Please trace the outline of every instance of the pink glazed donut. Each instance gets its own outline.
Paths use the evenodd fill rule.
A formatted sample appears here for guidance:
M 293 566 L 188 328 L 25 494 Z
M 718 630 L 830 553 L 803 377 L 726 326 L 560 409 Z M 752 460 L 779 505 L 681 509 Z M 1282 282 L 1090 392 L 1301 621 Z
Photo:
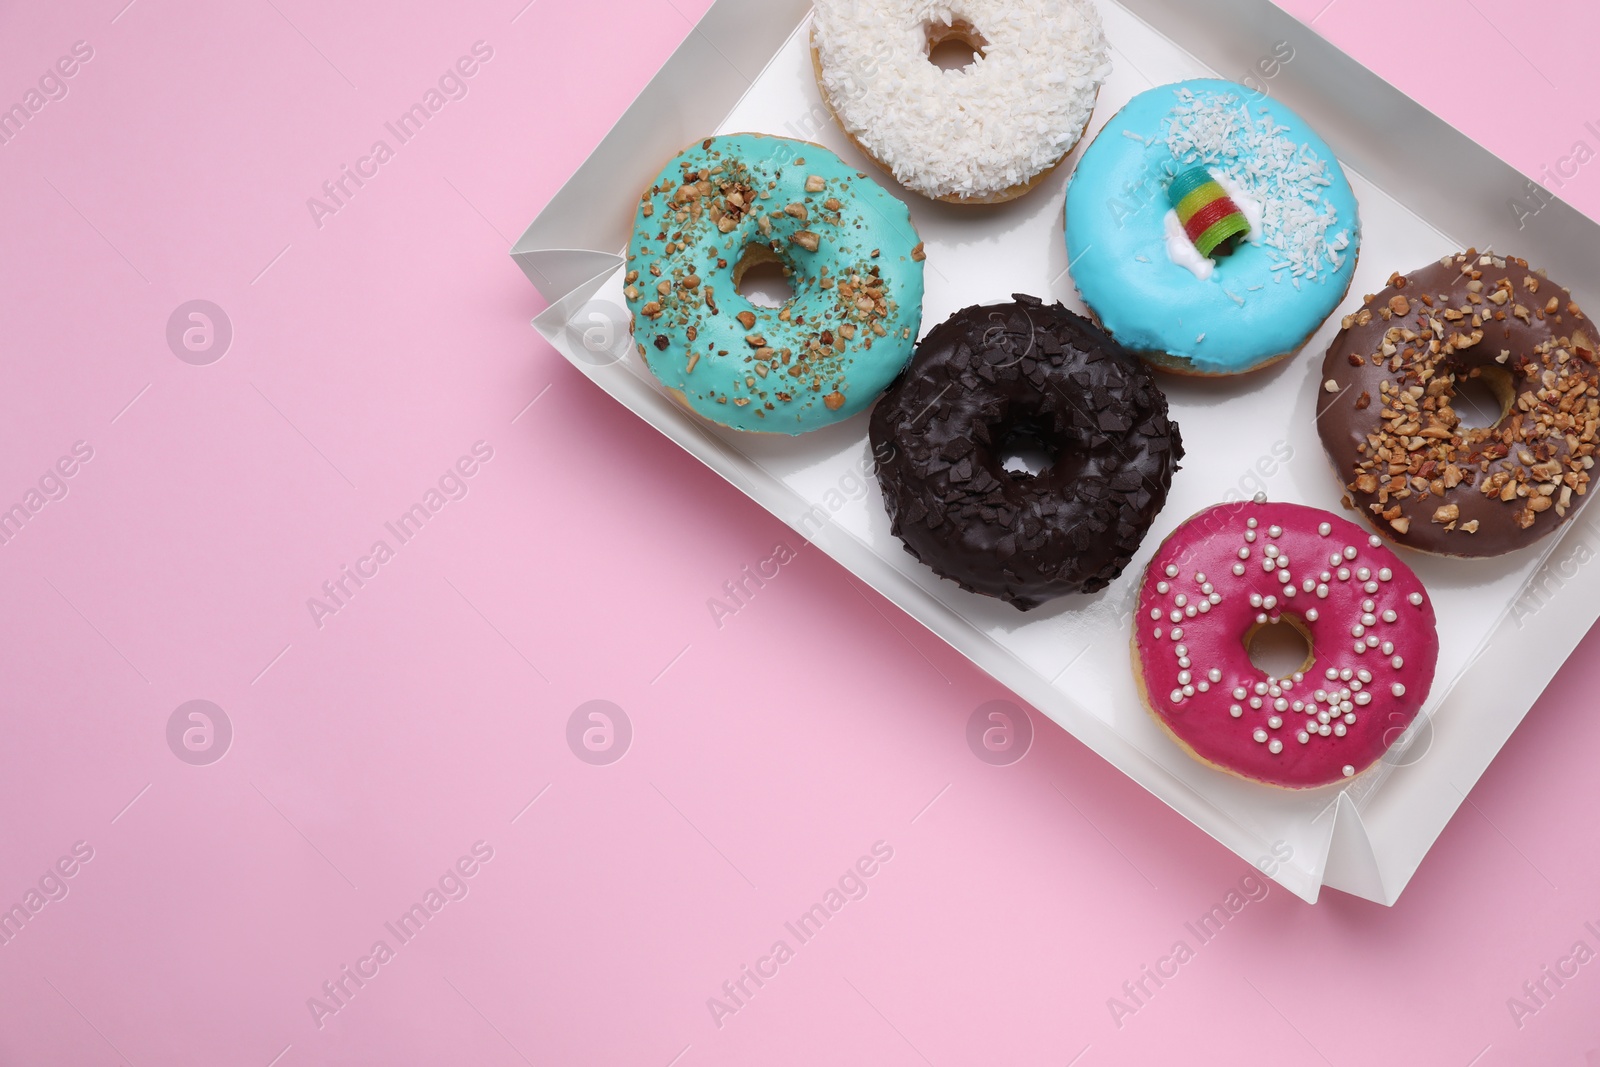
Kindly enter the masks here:
M 1214 506 L 1189 520 L 1163 543 L 1145 572 L 1132 644 L 1135 673 L 1145 704 L 1163 727 L 1198 760 L 1248 780 L 1289 789 L 1308 789 L 1343 781 L 1371 767 L 1403 733 L 1423 707 L 1433 681 L 1439 649 L 1434 608 L 1419 579 L 1379 538 L 1334 515 L 1302 505 L 1268 503 L 1259 495 L 1255 501 Z M 1271 678 L 1252 663 L 1247 647 L 1258 629 L 1281 621 L 1296 628 L 1311 644 L 1307 661 L 1288 678 Z

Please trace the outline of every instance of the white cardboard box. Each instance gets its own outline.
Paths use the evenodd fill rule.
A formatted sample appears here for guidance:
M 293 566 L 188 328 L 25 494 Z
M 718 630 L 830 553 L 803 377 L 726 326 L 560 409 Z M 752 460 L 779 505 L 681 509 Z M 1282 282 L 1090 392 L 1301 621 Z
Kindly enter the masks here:
M 908 203 L 928 250 L 924 332 L 963 306 L 1024 292 L 1080 307 L 1066 267 L 1061 200 L 1072 161 L 1022 201 L 989 209 L 933 204 L 899 188 L 853 150 L 821 104 L 808 61 L 806 0 L 719 0 L 586 162 L 531 225 L 511 253 L 551 305 L 534 323 L 542 335 L 597 384 L 1223 844 L 1251 862 L 1293 849 L 1272 876 L 1309 902 L 1327 885 L 1390 905 L 1476 781 L 1600 612 L 1600 568 L 1583 567 L 1595 548 L 1600 515 L 1588 508 L 1558 537 L 1513 557 L 1475 563 L 1405 555 L 1437 601 L 1443 647 L 1438 680 L 1424 716 L 1384 763 L 1346 785 L 1299 794 L 1252 785 L 1200 766 L 1170 743 L 1139 704 L 1127 658 L 1128 614 L 1144 564 L 1167 532 L 1204 506 L 1256 491 L 1337 511 L 1340 493 L 1312 424 L 1321 359 L 1343 312 L 1331 318 L 1298 358 L 1263 374 L 1221 382 L 1162 377 L 1189 453 L 1168 505 L 1127 574 L 1102 595 L 1064 599 L 1028 615 L 944 583 L 906 554 L 893 536 L 874 480 L 852 495 L 868 456 L 865 417 L 798 439 L 743 436 L 698 423 L 660 391 L 633 351 L 621 291 L 621 267 L 639 193 L 680 148 L 711 133 L 751 130 L 817 141 L 862 166 Z M 1116 64 L 1084 143 L 1132 96 L 1155 85 L 1201 76 L 1225 77 L 1270 94 L 1295 108 L 1334 147 L 1362 202 L 1363 255 L 1345 310 L 1386 280 L 1467 245 L 1521 255 L 1573 288 L 1579 303 L 1600 308 L 1600 227 L 1558 201 L 1354 61 L 1267 0 L 1098 0 Z

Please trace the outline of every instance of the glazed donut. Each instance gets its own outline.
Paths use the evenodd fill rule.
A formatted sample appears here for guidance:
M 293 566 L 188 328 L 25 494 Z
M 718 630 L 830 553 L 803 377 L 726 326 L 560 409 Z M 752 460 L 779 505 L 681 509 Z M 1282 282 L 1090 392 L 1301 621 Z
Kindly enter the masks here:
M 1347 506 L 1359 509 L 1381 534 L 1419 551 L 1461 557 L 1494 557 L 1537 542 L 1572 518 L 1587 495 L 1600 425 L 1600 380 L 1593 329 L 1568 290 L 1530 270 L 1524 260 L 1469 252 L 1448 257 L 1408 276 L 1393 275 L 1388 286 L 1346 319 L 1325 358 L 1316 424 L 1345 491 Z M 1491 425 L 1476 429 L 1463 424 L 1459 384 L 1479 378 L 1496 396 Z
M 1100 87 L 1110 72 L 1108 49 L 1097 8 L 1087 0 L 816 0 L 811 39 L 814 69 L 823 100 L 856 146 L 909 190 L 929 198 L 957 204 L 994 204 L 1018 198 L 1039 183 L 1078 144 L 1092 115 Z M 945 71 L 929 61 L 930 49 L 947 40 L 963 40 L 981 53 L 964 71 Z
M 1183 451 L 1178 426 L 1168 419 L 1167 401 L 1148 369 L 1085 318 L 1020 294 L 1012 304 L 967 308 L 928 333 L 907 370 L 873 410 L 869 428 L 880 482 L 896 535 L 912 555 L 967 590 L 1003 599 L 1024 612 L 1065 593 L 1100 591 L 1123 572 L 1163 505 Z M 1038 475 L 1009 472 L 1003 465 L 1007 450 L 1023 442 L 1037 444 L 1058 458 Z
M 1289 107 L 1228 81 L 1198 80 L 1151 89 L 1134 98 L 1108 123 L 1082 155 L 1067 189 L 1065 238 L 1072 277 L 1084 302 L 1118 341 L 1169 371 L 1200 376 L 1228 376 L 1259 369 L 1297 352 L 1343 300 L 1356 269 L 1361 235 L 1357 199 L 1331 149 Z M 1248 225 L 1248 232 L 1204 256 L 1193 240 L 1206 231 L 1183 224 L 1221 218 Z
M 717 424 L 738 430 L 796 435 L 842 421 L 866 409 L 905 366 L 921 323 L 924 251 L 905 206 L 868 178 L 819 145 L 756 134 L 707 137 L 671 160 L 641 198 L 627 256 L 626 295 L 639 354 L 664 387 L 689 410 Z M 781 263 L 795 295 L 781 308 L 755 306 L 736 290 L 750 265 Z
M 1221 505 L 1202 512 L 1175 531 L 1153 556 L 1140 590 L 1132 649 L 1140 694 L 1159 724 L 1198 760 L 1248 780 L 1293 790 L 1339 782 L 1371 767 L 1401 736 L 1428 699 L 1439 652 L 1434 607 L 1418 579 L 1381 540 L 1342 518 L 1306 506 L 1268 503 L 1259 495 L 1255 501 Z M 1288 678 L 1271 678 L 1252 663 L 1247 647 L 1256 630 L 1281 621 L 1301 632 L 1312 649 L 1304 664 Z

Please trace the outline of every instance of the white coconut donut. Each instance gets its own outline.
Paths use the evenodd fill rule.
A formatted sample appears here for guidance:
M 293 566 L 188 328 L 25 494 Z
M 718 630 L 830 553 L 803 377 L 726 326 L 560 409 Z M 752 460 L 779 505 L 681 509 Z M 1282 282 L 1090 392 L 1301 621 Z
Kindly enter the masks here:
M 1084 134 L 1110 65 L 1102 23 L 1092 0 L 815 0 L 812 40 L 813 60 L 822 97 L 853 142 L 907 189 L 938 201 L 973 204 L 1006 202 L 1027 192 L 1068 154 Z M 972 45 L 979 55 L 966 70 L 944 70 L 929 60 L 932 48 L 952 38 Z

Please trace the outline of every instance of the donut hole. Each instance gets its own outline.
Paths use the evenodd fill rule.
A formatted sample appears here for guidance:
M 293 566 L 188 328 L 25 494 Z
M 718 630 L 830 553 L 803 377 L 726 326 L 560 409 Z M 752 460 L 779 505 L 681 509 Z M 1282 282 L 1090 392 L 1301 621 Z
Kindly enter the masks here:
M 1308 672 L 1313 662 L 1312 640 L 1305 623 L 1295 615 L 1280 615 L 1280 622 L 1256 623 L 1244 637 L 1246 650 L 1253 665 L 1273 679 L 1289 678 L 1297 672 Z
M 982 58 L 988 42 L 971 24 L 958 20 L 952 24 L 930 23 L 926 26 L 927 38 L 927 56 L 930 63 L 944 71 L 964 72 L 977 64 Z
M 1515 386 L 1511 373 L 1501 366 L 1484 366 L 1459 374 L 1455 383 L 1452 406 L 1459 420 L 1459 427 L 1466 430 L 1495 428 L 1510 414 L 1515 402 Z
M 789 278 L 789 269 L 778 254 L 767 244 L 753 243 L 747 246 L 733 268 L 732 274 L 735 291 L 751 305 L 761 308 L 781 308 L 791 301 L 795 294 Z
M 1038 428 L 1024 424 L 1008 430 L 1000 441 L 997 453 L 1002 468 L 1012 476 L 1025 479 L 1035 478 L 1055 467 L 1060 458 L 1060 452 L 1050 444 Z

